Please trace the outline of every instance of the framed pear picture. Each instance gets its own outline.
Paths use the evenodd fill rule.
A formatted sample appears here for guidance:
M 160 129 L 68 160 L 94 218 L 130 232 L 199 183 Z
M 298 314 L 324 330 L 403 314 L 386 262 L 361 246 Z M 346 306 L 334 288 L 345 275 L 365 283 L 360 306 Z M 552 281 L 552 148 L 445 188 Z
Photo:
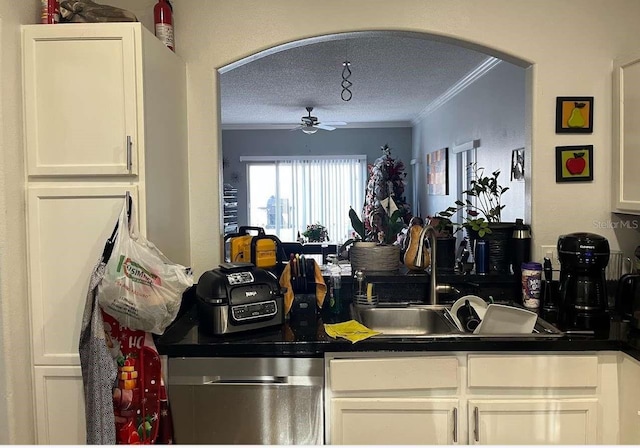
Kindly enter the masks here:
M 556 106 L 556 133 L 593 133 L 593 97 L 557 97 Z
M 556 147 L 556 182 L 587 182 L 593 180 L 593 145 L 586 145 L 584 146 L 562 146 Z

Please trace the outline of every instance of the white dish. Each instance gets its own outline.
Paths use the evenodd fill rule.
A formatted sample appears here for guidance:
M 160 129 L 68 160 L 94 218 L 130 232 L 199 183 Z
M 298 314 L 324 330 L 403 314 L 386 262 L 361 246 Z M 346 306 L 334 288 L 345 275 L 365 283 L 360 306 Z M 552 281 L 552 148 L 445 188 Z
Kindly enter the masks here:
M 470 304 L 474 309 L 478 316 L 481 320 L 484 318 L 488 305 L 485 300 L 478 296 L 472 295 L 467 295 L 457 299 L 452 306 L 450 312 L 451 317 L 452 317 L 459 329 L 463 328 L 457 316 L 457 311 L 464 305 L 466 300 L 469 300 Z
M 474 334 L 532 334 L 537 318 L 537 314 L 527 310 L 506 305 L 490 304 L 486 309 L 486 311 L 479 326 L 474 330 Z

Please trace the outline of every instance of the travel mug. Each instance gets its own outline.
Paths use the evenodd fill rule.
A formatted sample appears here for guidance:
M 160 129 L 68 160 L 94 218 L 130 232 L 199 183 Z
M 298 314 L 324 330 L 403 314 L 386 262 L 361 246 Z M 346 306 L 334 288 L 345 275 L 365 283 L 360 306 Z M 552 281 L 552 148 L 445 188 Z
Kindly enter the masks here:
M 468 332 L 473 332 L 477 328 L 480 323 L 480 319 L 474 308 L 470 304 L 469 300 L 465 300 L 465 302 L 463 306 L 459 308 L 456 314 L 464 330 Z
M 489 270 L 489 250 L 488 241 L 484 240 L 478 239 L 475 242 L 474 254 L 474 258 L 475 268 L 476 274 L 488 274 Z
M 526 308 L 537 309 L 540 307 L 540 299 L 542 278 L 542 264 L 535 262 L 529 262 L 521 264 L 522 294 L 523 304 Z

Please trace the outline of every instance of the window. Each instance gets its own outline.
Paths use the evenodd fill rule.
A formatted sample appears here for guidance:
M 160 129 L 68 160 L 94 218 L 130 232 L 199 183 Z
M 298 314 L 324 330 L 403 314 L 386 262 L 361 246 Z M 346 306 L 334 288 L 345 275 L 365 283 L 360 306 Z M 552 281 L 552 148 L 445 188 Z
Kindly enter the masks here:
M 331 242 L 343 242 L 349 238 L 352 230 L 348 212 L 350 205 L 359 212 L 363 204 L 366 173 L 366 156 L 329 156 L 327 157 L 241 157 L 239 161 L 247 163 L 248 221 L 250 226 L 263 227 L 268 234 L 276 235 L 282 241 L 296 241 L 298 232 L 302 233 L 309 224 L 319 223 L 326 227 Z

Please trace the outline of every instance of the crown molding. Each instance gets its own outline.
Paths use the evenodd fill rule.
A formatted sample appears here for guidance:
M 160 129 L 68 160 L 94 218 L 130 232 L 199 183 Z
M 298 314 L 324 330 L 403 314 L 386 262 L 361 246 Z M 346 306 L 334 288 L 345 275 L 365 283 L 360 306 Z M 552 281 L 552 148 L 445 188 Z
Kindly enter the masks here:
M 449 101 L 466 88 L 498 65 L 503 60 L 493 57 L 489 57 L 477 67 L 451 87 L 439 97 L 437 98 L 426 107 L 412 120 L 412 124 L 416 125 L 428 115 Z

